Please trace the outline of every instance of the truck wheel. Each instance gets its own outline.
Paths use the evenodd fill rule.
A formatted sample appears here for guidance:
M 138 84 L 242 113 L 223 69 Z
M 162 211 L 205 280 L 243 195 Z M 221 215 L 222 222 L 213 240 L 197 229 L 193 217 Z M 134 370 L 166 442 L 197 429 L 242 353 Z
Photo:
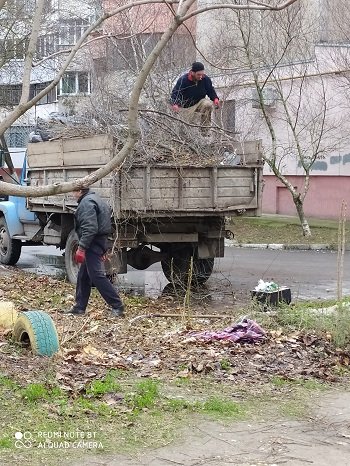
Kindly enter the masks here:
M 0 263 L 7 265 L 15 265 L 18 261 L 20 257 L 22 244 L 20 240 L 15 240 L 11 239 L 5 219 L 2 217 L 0 220 Z
M 65 251 L 65 264 L 66 272 L 69 282 L 73 284 L 77 284 L 77 277 L 80 265 L 75 261 L 74 256 L 78 247 L 78 237 L 75 231 L 73 229 L 69 234 L 66 242 Z
M 44 356 L 51 356 L 59 350 L 59 344 L 57 331 L 54 323 L 51 317 L 46 312 L 33 310 L 20 313 L 15 323 L 13 334 L 15 340 L 25 346 L 31 346 L 32 352 L 37 355 Z
M 191 262 L 191 256 L 192 254 L 190 249 L 181 250 L 172 252 L 167 259 L 161 262 L 163 272 L 168 281 L 187 285 L 188 281 L 188 274 L 190 270 Z M 200 259 L 194 255 L 193 260 L 192 285 L 199 285 L 206 282 L 212 274 L 214 265 L 214 258 L 204 259 Z
M 202 284 L 206 282 L 210 277 L 213 271 L 214 265 L 214 258 L 200 259 L 198 258 L 194 260 L 194 270 L 195 280 L 196 280 L 198 284 Z

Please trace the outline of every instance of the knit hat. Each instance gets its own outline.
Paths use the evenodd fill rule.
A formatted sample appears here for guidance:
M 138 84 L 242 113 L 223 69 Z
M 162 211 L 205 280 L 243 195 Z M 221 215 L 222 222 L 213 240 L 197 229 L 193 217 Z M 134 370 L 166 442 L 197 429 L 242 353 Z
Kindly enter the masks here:
M 204 65 L 200 62 L 196 62 L 192 63 L 191 71 L 194 72 L 196 72 L 204 70 Z

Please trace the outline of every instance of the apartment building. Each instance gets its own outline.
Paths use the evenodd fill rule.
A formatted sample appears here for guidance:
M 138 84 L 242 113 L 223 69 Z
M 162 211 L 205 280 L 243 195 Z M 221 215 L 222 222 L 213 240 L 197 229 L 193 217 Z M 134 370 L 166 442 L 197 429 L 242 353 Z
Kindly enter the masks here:
M 197 44 L 203 55 L 208 57 L 208 67 L 212 63 L 211 73 L 222 97 L 234 111 L 231 129 L 235 129 L 237 139 L 247 139 L 258 138 L 262 140 L 265 154 L 270 159 L 276 154 L 276 166 L 292 185 L 302 191 L 305 180 L 305 167 L 315 157 L 310 173 L 310 187 L 305 203 L 305 212 L 308 217 L 338 218 L 342 201 L 350 196 L 350 153 L 349 126 L 350 14 L 347 2 L 343 0 L 300 0 L 287 10 L 280 12 L 252 12 L 216 11 L 214 16 L 208 12 L 198 18 L 198 31 Z M 263 212 L 296 215 L 296 210 L 289 192 L 266 163 L 264 169 Z M 265 115 L 261 108 L 255 78 L 262 92 Z M 267 117 L 273 129 L 273 134 L 267 124 Z M 293 123 L 298 137 L 293 135 Z M 287 116 L 285 109 L 285 103 L 289 112 Z M 301 148 L 302 158 L 297 154 Z M 207 3 L 200 0 L 200 5 Z M 298 139 L 300 146 L 295 146 Z

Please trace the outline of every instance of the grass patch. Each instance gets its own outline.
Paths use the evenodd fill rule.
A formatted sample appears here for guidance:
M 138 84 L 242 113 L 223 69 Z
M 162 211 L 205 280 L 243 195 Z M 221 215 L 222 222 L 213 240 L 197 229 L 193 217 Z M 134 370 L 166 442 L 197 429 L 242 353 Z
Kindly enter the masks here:
M 277 321 L 281 326 L 294 329 L 312 331 L 316 333 L 326 333 L 336 347 L 345 348 L 350 342 L 350 309 L 347 301 L 338 305 L 333 305 L 331 310 L 324 302 L 320 307 L 320 303 L 315 307 L 310 304 L 300 304 L 293 306 L 280 306 L 277 311 Z
M 175 398 L 173 399 L 169 399 L 165 405 L 165 409 L 174 412 L 188 411 L 195 412 L 199 412 L 201 406 L 199 402 L 191 402 L 185 399 L 179 399 Z
M 44 400 L 48 398 L 49 397 L 49 393 L 45 386 L 43 384 L 39 383 L 33 383 L 26 386 L 21 392 L 22 398 L 23 398 L 30 402 L 35 402 L 39 400 Z
M 324 390 L 328 387 L 325 384 L 313 379 L 306 379 L 308 380 L 300 379 L 290 380 L 279 376 L 275 376 L 270 379 L 270 381 L 274 386 L 279 387 L 288 387 L 299 386 L 304 388 L 308 390 Z
M 221 369 L 226 370 L 226 371 L 230 369 L 231 368 L 231 364 L 229 360 L 225 359 L 223 359 L 220 361 L 220 365 Z
M 149 298 L 148 298 L 144 296 L 135 296 L 127 295 L 125 298 L 127 304 L 133 307 L 144 307 L 144 306 L 149 304 Z
M 244 417 L 245 411 L 242 404 L 228 400 L 216 397 L 211 397 L 203 403 L 203 412 L 221 417 L 240 418 Z
M 47 388 L 44 384 L 40 383 L 31 383 L 24 388 L 19 390 L 22 398 L 31 403 L 35 403 L 35 402 L 47 400 L 51 400 L 56 403 L 61 404 L 66 404 L 67 400 L 66 396 L 59 387 L 55 386 Z
M 129 403 L 133 410 L 137 411 L 153 407 L 156 401 L 159 397 L 159 384 L 157 381 L 151 380 L 145 380 L 141 382 L 137 383 L 135 387 L 136 393 L 133 393 L 128 396 Z
M 115 371 L 111 371 L 106 374 L 104 379 L 100 380 L 96 380 L 92 382 L 86 391 L 87 395 L 98 397 L 108 393 L 112 393 L 117 391 L 121 389 L 120 384 L 116 382 L 116 378 L 117 374 Z
M 10 438 L 4 437 L 5 438 L 0 438 L 0 449 L 10 449 L 12 445 L 12 442 Z
M 308 219 L 312 235 L 311 237 L 303 237 L 302 230 L 299 221 L 297 217 L 265 216 L 260 217 L 233 217 L 231 220 L 232 229 L 238 242 L 245 243 L 252 243 L 256 244 L 263 243 L 302 244 L 323 243 L 338 245 L 338 222 L 331 220 Z M 346 236 L 349 237 L 350 229 L 350 223 L 346 222 Z
M 262 327 L 271 330 L 279 330 L 283 329 L 283 333 L 298 332 L 306 332 L 315 334 L 327 339 L 336 347 L 346 349 L 350 344 L 350 303 L 348 297 L 339 303 L 335 300 L 313 301 L 296 302 L 291 305 L 282 304 L 270 308 L 271 313 L 262 312 L 261 307 L 257 302 L 253 301 L 240 312 L 252 317 L 257 320 Z
M 11 379 L 3 375 L 0 375 L 0 387 L 6 388 L 7 389 L 14 390 L 18 388 L 18 384 L 16 383 Z

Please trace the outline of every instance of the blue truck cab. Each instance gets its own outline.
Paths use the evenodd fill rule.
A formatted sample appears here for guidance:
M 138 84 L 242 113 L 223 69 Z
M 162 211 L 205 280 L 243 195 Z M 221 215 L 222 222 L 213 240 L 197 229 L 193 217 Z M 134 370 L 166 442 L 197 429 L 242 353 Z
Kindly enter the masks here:
M 7 265 L 15 265 L 20 257 L 22 245 L 27 244 L 33 244 L 36 233 L 40 230 L 40 223 L 35 213 L 30 211 L 27 207 L 27 200 L 25 197 L 0 195 L 0 263 Z M 27 164 L 25 156 L 19 178 L 19 185 L 26 185 Z M 6 178 L 16 180 L 8 176 L 7 172 L 3 171 L 2 182 Z

